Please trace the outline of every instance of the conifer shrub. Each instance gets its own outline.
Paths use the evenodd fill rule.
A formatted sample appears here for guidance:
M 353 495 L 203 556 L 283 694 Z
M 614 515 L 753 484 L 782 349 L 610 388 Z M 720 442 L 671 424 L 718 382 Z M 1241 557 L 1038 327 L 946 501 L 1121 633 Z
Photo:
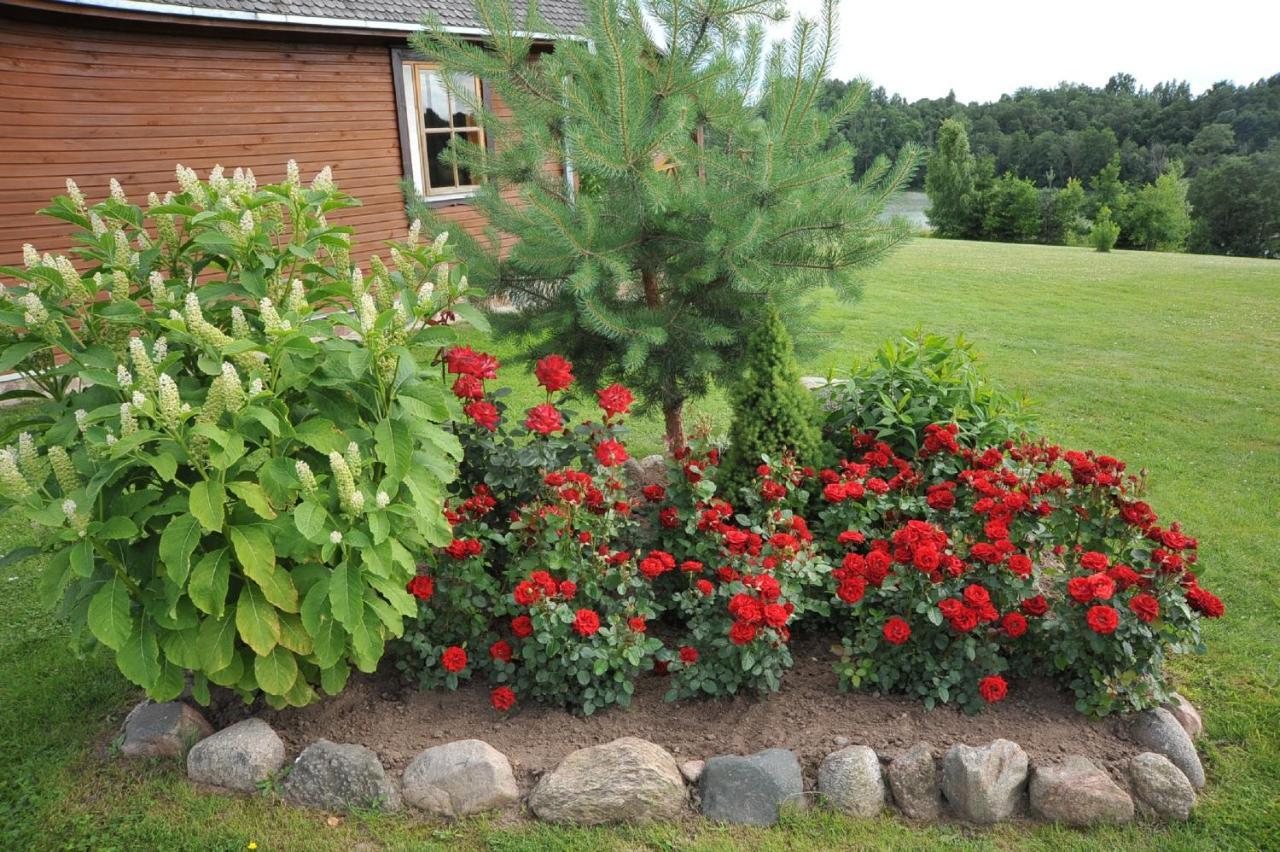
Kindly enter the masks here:
M 1089 233 L 1089 243 L 1099 252 L 1110 252 L 1115 245 L 1120 235 L 1120 226 L 1113 220 L 1111 211 L 1105 204 L 1099 210 Z
M 741 488 L 749 486 L 755 479 L 755 469 L 761 464 L 791 455 L 801 466 L 818 464 L 822 438 L 817 423 L 818 411 L 814 396 L 802 385 L 791 339 L 775 305 L 770 303 L 761 312 L 760 318 L 749 334 L 740 373 L 730 391 L 733 416 L 728 438 L 729 445 L 721 471 L 720 483 L 724 497 L 733 502 Z

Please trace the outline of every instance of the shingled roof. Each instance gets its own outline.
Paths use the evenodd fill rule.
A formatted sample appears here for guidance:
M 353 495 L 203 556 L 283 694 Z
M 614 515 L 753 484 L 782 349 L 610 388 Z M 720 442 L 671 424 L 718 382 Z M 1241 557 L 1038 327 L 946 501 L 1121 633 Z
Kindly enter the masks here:
M 222 18 L 302 25 L 343 25 L 358 27 L 361 23 L 379 29 L 415 28 L 429 11 L 436 13 L 447 27 L 463 30 L 482 30 L 483 26 L 475 14 L 472 0 L 62 0 L 76 5 L 97 6 L 136 11 L 155 11 L 197 17 Z M 538 0 L 538 13 L 555 32 L 573 35 L 585 21 L 585 12 L 579 0 Z M 525 0 L 512 0 L 519 20 L 523 19 L 526 6 Z

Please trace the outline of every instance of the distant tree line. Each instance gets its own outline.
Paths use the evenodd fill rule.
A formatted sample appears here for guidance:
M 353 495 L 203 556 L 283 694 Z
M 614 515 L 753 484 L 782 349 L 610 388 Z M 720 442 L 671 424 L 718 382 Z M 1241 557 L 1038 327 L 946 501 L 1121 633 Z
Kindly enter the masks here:
M 1195 96 L 1185 82 L 1162 83 L 1149 90 L 1137 87 L 1131 74 L 1116 74 L 1101 88 L 1065 83 L 1053 89 L 1023 88 L 992 103 L 959 104 L 953 96 L 909 102 L 880 88 L 870 91 L 867 104 L 840 132 L 854 148 L 854 169 L 862 175 L 882 156 L 892 157 L 906 144 L 917 144 L 929 151 L 927 167 L 917 175 L 915 186 L 930 193 L 930 221 L 940 234 L 957 237 L 1053 243 L 1096 242 L 1095 224 L 1106 207 L 1102 231 L 1117 228 L 1116 241 L 1122 247 L 1280 257 L 1280 74 L 1247 86 L 1221 82 Z M 825 98 L 834 104 L 855 82 L 828 81 Z

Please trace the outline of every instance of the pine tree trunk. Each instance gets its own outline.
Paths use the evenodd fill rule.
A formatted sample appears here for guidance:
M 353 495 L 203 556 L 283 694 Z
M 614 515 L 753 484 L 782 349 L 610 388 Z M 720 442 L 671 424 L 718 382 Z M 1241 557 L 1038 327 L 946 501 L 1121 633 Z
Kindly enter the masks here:
M 673 453 L 684 448 L 686 444 L 686 439 L 684 427 L 683 399 L 670 402 L 664 402 L 663 407 L 665 421 L 666 437 L 669 450 Z
M 663 408 L 668 449 L 673 453 L 684 448 L 686 444 L 683 413 L 683 398 L 668 398 L 663 400 Z M 662 303 L 657 273 L 653 268 L 643 267 L 641 271 L 646 306 L 657 309 Z

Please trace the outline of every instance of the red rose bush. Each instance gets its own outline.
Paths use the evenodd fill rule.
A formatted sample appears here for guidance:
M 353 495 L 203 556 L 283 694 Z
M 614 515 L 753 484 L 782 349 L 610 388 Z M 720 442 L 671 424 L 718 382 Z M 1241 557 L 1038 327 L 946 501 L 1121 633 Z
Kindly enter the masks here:
M 1018 689 L 1021 675 L 1051 674 L 1076 695 L 1079 710 L 1096 715 L 1155 706 L 1168 699 L 1163 673 L 1167 653 L 1200 649 L 1199 620 L 1223 615 L 1222 603 L 1196 579 L 1197 543 L 1175 523 L 1164 525 L 1142 497 L 1144 483 L 1115 458 L 1023 439 L 984 446 L 986 437 L 1013 429 L 990 422 L 980 428 L 942 419 L 877 432 L 858 424 L 829 434 L 834 463 L 819 471 L 799 466 L 791 456 L 761 459 L 753 480 L 736 494 L 721 493 L 720 451 L 702 436 L 669 456 L 664 482 L 627 483 L 626 420 L 635 398 L 620 384 L 596 392 L 597 419 L 577 416 L 572 362 L 553 354 L 538 361 L 533 372 L 546 398 L 523 412 L 508 413 L 503 391 L 490 388 L 500 365 L 487 354 L 458 346 L 440 359 L 463 415 L 456 429 L 467 456 L 445 512 L 454 540 L 426 557 L 407 590 L 417 601 L 419 617 L 401 645 L 400 666 L 424 687 L 448 686 L 479 674 L 491 680 L 493 708 L 501 713 L 535 701 L 586 711 L 630 703 L 638 676 L 650 671 L 669 676 L 668 699 L 776 691 L 792 662 L 791 639 L 805 632 L 833 639 L 840 687 L 910 695 L 930 707 L 947 703 L 973 713 Z M 843 422 L 863 423 L 846 402 L 837 411 Z

